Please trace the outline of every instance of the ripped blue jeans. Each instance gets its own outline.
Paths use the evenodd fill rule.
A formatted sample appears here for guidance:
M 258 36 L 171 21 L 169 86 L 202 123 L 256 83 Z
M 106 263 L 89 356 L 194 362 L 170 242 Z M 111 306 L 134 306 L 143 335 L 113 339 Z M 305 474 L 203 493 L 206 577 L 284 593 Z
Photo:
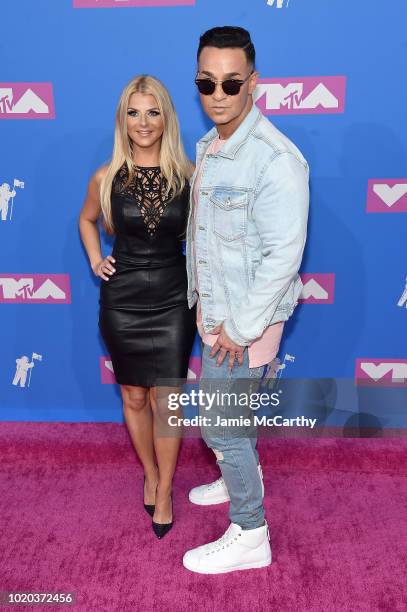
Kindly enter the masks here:
M 202 436 L 205 442 L 214 452 L 230 497 L 230 507 L 229 514 L 231 522 L 238 524 L 244 530 L 254 529 L 264 525 L 264 513 L 261 482 L 258 470 L 259 457 L 256 449 L 257 439 L 256 427 L 252 424 L 239 426 L 235 421 L 241 418 L 252 420 L 256 412 L 247 407 L 236 404 L 233 399 L 220 401 L 222 394 L 241 397 L 248 392 L 255 393 L 264 368 L 249 368 L 247 346 L 244 351 L 244 362 L 240 367 L 237 360 L 232 370 L 228 370 L 228 361 L 226 357 L 220 367 L 216 365 L 217 354 L 214 358 L 209 357 L 211 346 L 203 344 L 202 367 L 200 389 L 216 398 L 212 405 L 208 403 L 200 408 L 200 414 L 211 421 L 201 426 Z

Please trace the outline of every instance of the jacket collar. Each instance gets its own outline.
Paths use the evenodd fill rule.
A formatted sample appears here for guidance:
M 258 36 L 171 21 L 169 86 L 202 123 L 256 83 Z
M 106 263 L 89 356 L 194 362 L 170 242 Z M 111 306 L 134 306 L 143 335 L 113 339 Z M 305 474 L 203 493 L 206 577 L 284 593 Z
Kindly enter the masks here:
M 262 115 L 262 114 L 254 103 L 248 114 L 231 137 L 227 139 L 226 143 L 217 154 L 217 155 L 231 159 L 233 159 L 241 146 L 247 139 L 250 134 L 255 128 Z M 198 142 L 199 148 L 206 147 L 214 140 L 218 137 L 218 132 L 215 126 Z

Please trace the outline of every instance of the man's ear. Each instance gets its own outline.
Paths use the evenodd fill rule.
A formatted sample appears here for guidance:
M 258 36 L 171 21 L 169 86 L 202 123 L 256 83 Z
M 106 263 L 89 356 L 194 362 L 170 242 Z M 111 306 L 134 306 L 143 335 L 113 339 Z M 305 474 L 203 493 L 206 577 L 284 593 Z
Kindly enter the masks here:
M 257 85 L 257 82 L 259 77 L 259 73 L 258 71 L 254 71 L 249 80 L 249 94 L 253 94 L 254 91 Z

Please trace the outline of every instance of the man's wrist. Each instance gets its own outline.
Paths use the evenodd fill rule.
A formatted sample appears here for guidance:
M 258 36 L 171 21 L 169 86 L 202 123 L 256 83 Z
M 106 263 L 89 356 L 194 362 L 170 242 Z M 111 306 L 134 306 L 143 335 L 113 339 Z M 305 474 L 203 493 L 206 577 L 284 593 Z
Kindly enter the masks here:
M 251 341 L 241 336 L 239 332 L 236 327 L 231 320 L 228 319 L 223 322 L 223 328 L 225 332 L 232 341 L 236 344 L 242 346 L 246 346 L 250 345 Z

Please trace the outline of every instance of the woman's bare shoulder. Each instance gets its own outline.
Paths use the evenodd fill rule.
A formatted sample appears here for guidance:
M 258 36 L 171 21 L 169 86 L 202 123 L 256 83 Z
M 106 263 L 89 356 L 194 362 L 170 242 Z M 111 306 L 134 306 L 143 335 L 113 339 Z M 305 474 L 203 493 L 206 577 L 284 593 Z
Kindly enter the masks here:
M 92 180 L 96 182 L 99 186 L 106 175 L 107 172 L 109 167 L 109 164 L 105 164 L 103 165 L 97 169 L 92 178 Z

